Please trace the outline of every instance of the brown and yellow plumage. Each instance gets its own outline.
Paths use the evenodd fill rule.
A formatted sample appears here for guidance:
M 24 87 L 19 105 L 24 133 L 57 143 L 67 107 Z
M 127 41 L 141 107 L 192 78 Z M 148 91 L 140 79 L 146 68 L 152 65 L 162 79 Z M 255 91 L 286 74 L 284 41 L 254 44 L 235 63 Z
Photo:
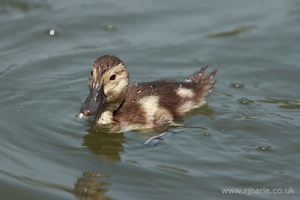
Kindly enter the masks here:
M 105 55 L 95 60 L 89 79 L 89 95 L 81 108 L 81 113 L 86 116 L 91 116 L 98 124 L 115 131 L 134 130 L 141 129 L 156 128 L 162 126 L 174 125 L 175 121 L 192 109 L 200 107 L 206 103 L 207 96 L 211 93 L 216 82 L 213 78 L 217 71 L 215 70 L 207 75 L 205 74 L 207 66 L 201 69 L 189 77 L 185 81 L 180 82 L 165 80 L 128 84 L 128 79 L 129 75 L 124 63 L 117 57 L 110 55 Z

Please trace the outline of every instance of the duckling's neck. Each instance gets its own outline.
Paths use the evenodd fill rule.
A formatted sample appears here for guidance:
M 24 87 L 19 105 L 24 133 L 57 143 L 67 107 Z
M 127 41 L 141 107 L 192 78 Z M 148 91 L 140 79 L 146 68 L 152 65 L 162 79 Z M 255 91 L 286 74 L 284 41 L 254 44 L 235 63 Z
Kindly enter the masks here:
M 103 110 L 98 120 L 98 123 L 105 125 L 108 125 L 112 123 L 113 121 L 113 115 L 114 111 L 118 110 L 123 103 L 124 102 L 127 90 L 128 90 L 126 86 L 126 89 L 125 89 L 119 94 L 117 99 L 113 101 L 106 102 L 103 106 Z

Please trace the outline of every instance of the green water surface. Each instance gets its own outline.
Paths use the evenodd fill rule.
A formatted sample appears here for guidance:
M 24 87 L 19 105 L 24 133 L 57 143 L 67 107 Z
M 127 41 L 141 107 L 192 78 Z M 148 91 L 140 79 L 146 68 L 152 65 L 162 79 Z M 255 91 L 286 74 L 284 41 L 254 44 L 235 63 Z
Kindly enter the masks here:
M 172 199 L 176 200 L 215 199 L 300 199 L 300 193 L 300 146 L 300 97 L 299 93 L 300 61 L 300 0 L 256 0 L 250 1 L 230 0 L 226 1 L 190 0 L 186 1 L 172 0 L 159 1 L 113 0 L 63 1 L 45 0 L 0 0 L 0 200 L 29 199 L 33 200 L 48 199 Z M 108 134 L 90 130 L 89 122 L 75 118 L 87 94 L 87 79 L 93 60 L 104 54 L 114 54 L 122 59 L 128 68 L 132 82 L 148 81 L 160 79 L 184 80 L 187 76 L 209 63 L 209 70 L 218 69 L 217 83 L 207 105 L 184 120 L 186 124 L 197 128 L 186 128 L 176 134 L 166 137 L 152 148 L 142 148 L 143 143 L 160 132 L 148 133 L 126 132 L 119 134 Z

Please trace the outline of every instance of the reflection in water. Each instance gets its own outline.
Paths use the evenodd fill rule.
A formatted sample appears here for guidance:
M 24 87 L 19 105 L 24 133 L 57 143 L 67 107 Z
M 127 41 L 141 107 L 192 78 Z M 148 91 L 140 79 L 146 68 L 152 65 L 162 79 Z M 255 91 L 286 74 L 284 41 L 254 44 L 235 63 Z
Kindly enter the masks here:
M 124 141 L 124 134 L 122 133 L 112 134 L 114 133 L 107 133 L 101 132 L 101 130 L 93 127 L 89 129 L 88 134 L 83 137 L 84 141 L 82 146 L 85 146 L 93 153 L 100 156 L 104 159 L 112 161 L 121 161 L 120 153 L 124 150 L 122 144 Z M 108 191 L 110 184 L 112 183 L 102 180 L 109 177 L 110 175 L 93 172 L 84 172 L 82 177 L 78 178 L 74 189 L 75 196 L 79 199 L 86 200 L 106 200 L 111 199 L 104 194 Z
M 75 195 L 78 199 L 85 200 L 106 200 L 110 199 L 109 197 L 105 196 L 105 194 L 108 190 L 107 186 L 111 185 L 111 183 L 103 181 L 102 179 L 109 177 L 109 175 L 99 174 L 101 173 L 89 172 L 84 172 L 82 177 L 78 178 L 76 184 L 75 182 L 75 187 L 74 191 Z
M 83 137 L 84 141 L 82 146 L 85 146 L 93 153 L 100 156 L 105 159 L 112 161 L 121 161 L 120 154 L 121 151 L 122 153 L 123 149 L 122 143 L 124 142 L 125 138 L 123 133 L 104 133 L 99 130 L 95 128 L 91 128 L 88 134 Z

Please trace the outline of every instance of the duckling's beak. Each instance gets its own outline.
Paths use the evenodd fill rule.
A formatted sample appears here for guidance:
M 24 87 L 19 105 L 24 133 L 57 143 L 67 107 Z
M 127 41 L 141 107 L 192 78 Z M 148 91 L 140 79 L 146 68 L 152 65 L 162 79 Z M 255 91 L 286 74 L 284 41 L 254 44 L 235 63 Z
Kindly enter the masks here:
M 94 114 L 101 105 L 106 101 L 106 97 L 104 93 L 103 85 L 103 81 L 99 84 L 93 83 L 89 94 L 87 98 L 83 104 L 80 110 L 80 112 L 87 116 Z

